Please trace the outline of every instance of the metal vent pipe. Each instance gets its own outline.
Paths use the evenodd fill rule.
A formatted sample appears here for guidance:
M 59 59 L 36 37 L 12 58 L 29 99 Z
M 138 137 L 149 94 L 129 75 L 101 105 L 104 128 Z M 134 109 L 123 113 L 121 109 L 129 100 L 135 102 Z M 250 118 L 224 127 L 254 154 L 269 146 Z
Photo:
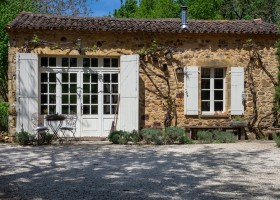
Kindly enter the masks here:
M 185 6 L 181 6 L 181 23 L 182 21 L 180 28 L 183 29 L 188 29 L 189 28 L 187 22 L 187 7 Z

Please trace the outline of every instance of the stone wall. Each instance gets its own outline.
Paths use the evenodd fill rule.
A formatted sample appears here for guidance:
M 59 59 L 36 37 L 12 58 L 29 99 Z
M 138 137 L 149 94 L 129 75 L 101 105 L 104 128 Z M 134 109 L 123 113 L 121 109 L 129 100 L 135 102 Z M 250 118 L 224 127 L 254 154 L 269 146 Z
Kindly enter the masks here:
M 173 60 L 166 60 L 163 54 L 160 54 L 159 61 L 155 63 L 149 56 L 144 59 L 146 65 L 157 73 L 169 78 L 171 93 L 171 97 L 176 101 L 177 121 L 178 126 L 195 125 L 227 125 L 231 119 L 229 109 L 230 99 L 226 99 L 226 104 L 227 112 L 222 115 L 209 117 L 201 116 L 190 117 L 184 115 L 184 79 L 182 74 L 176 74 L 175 69 L 179 66 L 206 66 L 211 67 L 220 66 L 227 67 L 227 72 L 232 66 L 244 67 L 248 66 L 249 58 L 248 52 L 242 47 L 248 39 L 253 39 L 259 46 L 263 61 L 268 71 L 272 74 L 276 81 L 278 62 L 275 55 L 276 51 L 274 45 L 277 37 L 267 35 L 253 36 L 255 35 L 199 34 L 180 34 L 134 33 L 113 33 L 105 32 L 101 33 L 95 32 L 90 33 L 86 32 L 67 32 L 55 31 L 10 33 L 9 68 L 9 92 L 10 114 L 9 123 L 10 133 L 15 132 L 16 120 L 15 98 L 16 88 L 16 51 L 29 51 L 25 41 L 31 40 L 35 33 L 42 40 L 50 42 L 44 46 L 30 47 L 30 51 L 38 54 L 59 55 L 72 55 L 81 56 L 76 49 L 75 41 L 80 38 L 82 42 L 82 46 L 85 50 L 82 54 L 86 55 L 101 56 L 119 56 L 123 54 L 136 54 L 139 50 L 149 48 L 154 40 L 159 46 L 166 47 L 170 47 L 176 50 L 173 54 Z M 154 93 L 158 92 L 156 88 L 163 93 L 167 93 L 167 86 L 166 81 L 150 72 L 148 77 L 141 67 L 140 74 L 140 127 L 163 127 L 166 111 L 166 101 Z M 274 92 L 274 88 L 272 83 L 263 71 L 255 68 L 254 73 L 255 83 L 258 96 L 257 103 L 260 118 L 270 112 L 273 106 Z M 246 102 L 245 118 L 251 117 L 253 112 L 253 107 L 252 96 L 248 88 L 248 78 L 246 74 L 245 79 L 247 101 Z M 229 98 L 230 90 L 230 78 L 228 74 L 226 78 L 227 95 Z M 272 117 L 264 121 L 264 126 L 270 126 L 273 122 Z M 167 64 L 167 71 L 161 69 L 163 63 Z M 174 126 L 175 122 L 173 119 L 172 123 Z

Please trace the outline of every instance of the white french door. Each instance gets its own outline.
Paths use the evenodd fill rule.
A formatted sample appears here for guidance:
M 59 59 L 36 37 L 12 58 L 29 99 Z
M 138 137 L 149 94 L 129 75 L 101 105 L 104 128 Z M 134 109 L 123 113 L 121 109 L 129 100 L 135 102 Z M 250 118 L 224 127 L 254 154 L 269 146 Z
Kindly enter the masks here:
M 119 86 L 118 82 L 119 80 L 119 76 L 118 72 L 104 72 L 100 71 L 96 72 L 87 72 L 81 72 L 81 85 L 80 89 L 81 91 L 80 95 L 81 99 L 81 136 L 89 136 L 106 137 L 109 133 L 116 113 L 118 101 Z

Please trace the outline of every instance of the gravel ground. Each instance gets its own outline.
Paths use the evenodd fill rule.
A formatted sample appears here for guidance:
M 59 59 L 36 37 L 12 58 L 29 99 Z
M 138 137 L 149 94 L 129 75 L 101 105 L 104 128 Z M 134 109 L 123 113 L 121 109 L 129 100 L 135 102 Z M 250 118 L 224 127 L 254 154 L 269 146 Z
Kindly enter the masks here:
M 8 144 L 0 144 L 0 199 L 68 199 L 153 199 L 253 199 L 280 199 L 280 148 L 277 148 L 274 142 L 264 141 L 266 142 L 241 142 L 233 144 L 206 144 L 186 145 L 156 146 L 112 145 L 107 142 L 82 142 L 75 144 L 70 144 L 43 146 L 31 146 L 25 147 Z

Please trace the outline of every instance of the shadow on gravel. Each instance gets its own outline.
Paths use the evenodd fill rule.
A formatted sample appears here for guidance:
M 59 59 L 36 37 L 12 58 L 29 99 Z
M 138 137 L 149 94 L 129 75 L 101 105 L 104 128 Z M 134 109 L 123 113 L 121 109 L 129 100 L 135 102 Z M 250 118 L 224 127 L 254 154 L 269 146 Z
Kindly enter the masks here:
M 73 146 L 65 145 L 61 146 L 15 147 L 3 144 L 0 148 L 0 199 L 98 199 L 254 199 L 259 198 L 280 199 L 278 189 L 272 184 L 262 185 L 246 179 L 246 177 L 254 176 L 254 172 L 250 167 L 261 164 L 263 168 L 270 167 L 265 164 L 270 163 L 269 158 L 262 158 L 270 150 L 264 150 L 245 152 L 232 151 L 234 153 L 226 153 L 224 148 L 215 148 L 206 145 L 205 148 L 200 148 L 194 152 L 187 151 L 192 147 L 184 146 L 178 151 L 165 151 L 165 147 L 152 147 L 122 146 L 111 149 L 111 145 L 77 145 Z M 246 157 L 247 161 L 243 160 L 239 157 Z

